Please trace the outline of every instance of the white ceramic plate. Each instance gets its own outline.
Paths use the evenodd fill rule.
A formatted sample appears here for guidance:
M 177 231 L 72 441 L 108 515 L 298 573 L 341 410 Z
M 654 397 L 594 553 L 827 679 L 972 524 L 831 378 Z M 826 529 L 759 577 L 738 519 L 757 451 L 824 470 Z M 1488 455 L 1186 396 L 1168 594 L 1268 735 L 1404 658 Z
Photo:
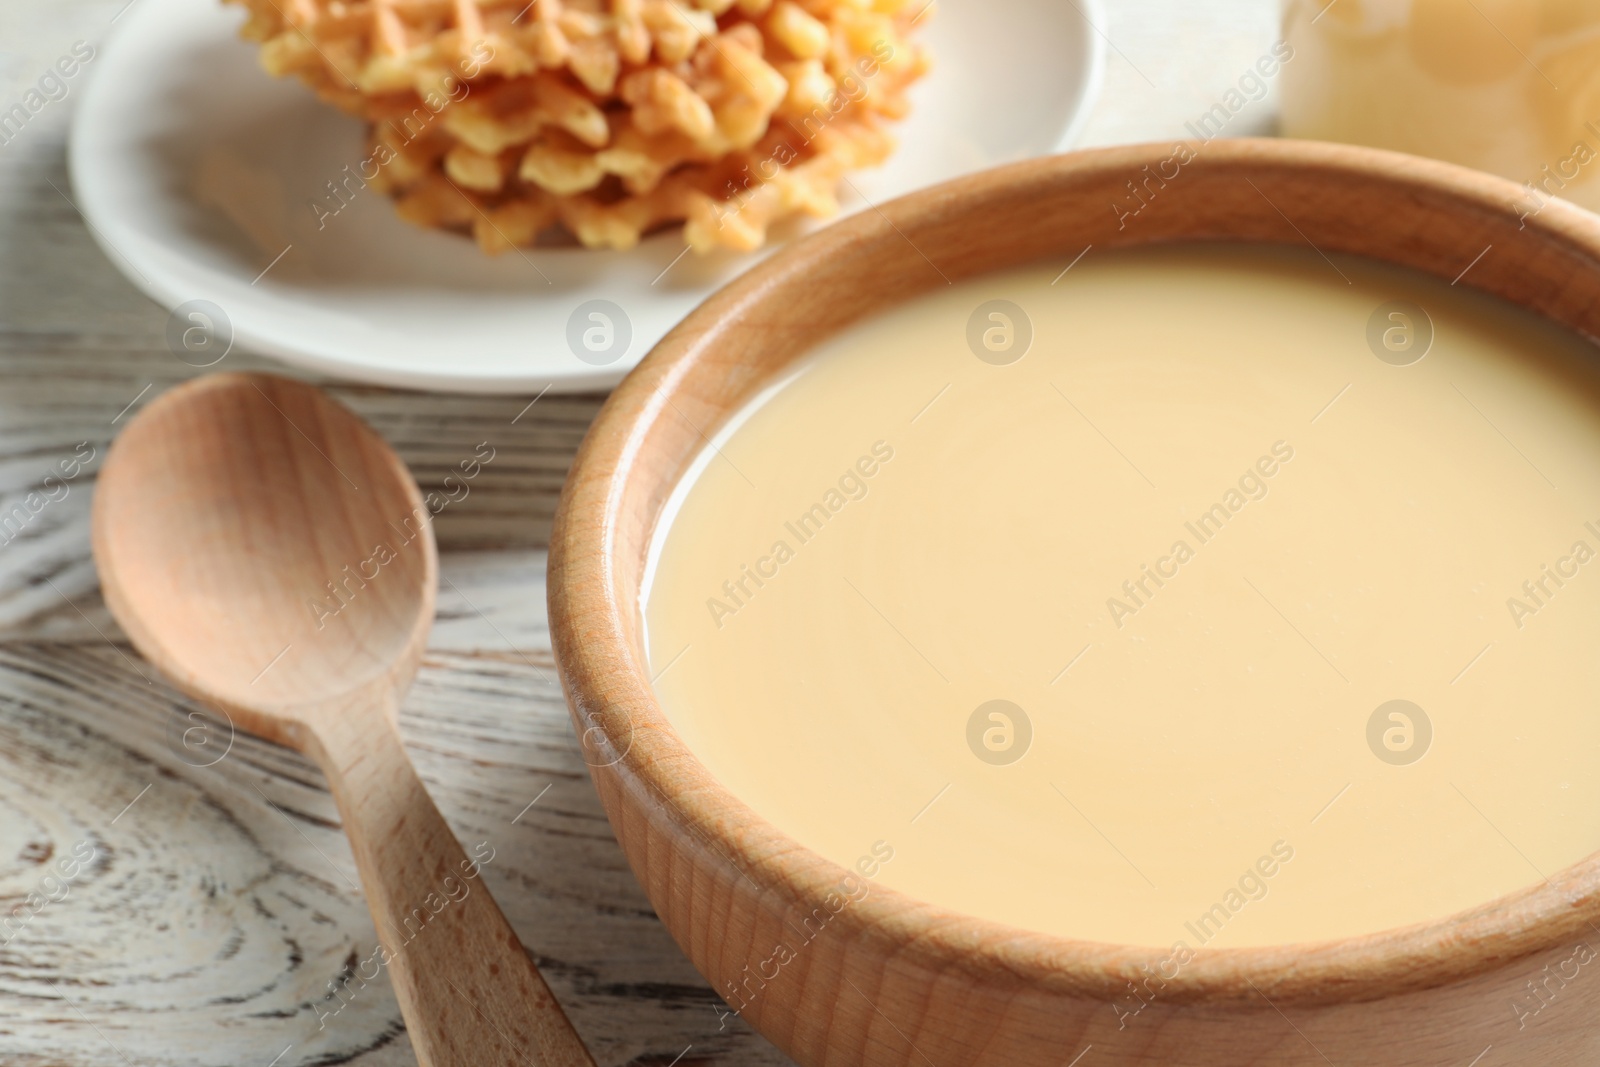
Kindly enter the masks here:
M 169 325 L 169 341 L 197 366 L 221 357 L 230 343 L 324 372 L 385 384 L 465 392 L 572 391 L 614 384 L 673 325 L 706 296 L 755 261 L 752 256 L 685 254 L 681 237 L 668 230 L 624 254 L 553 246 L 487 258 L 464 236 L 417 229 L 397 218 L 383 193 L 357 188 L 336 215 L 329 186 L 365 158 L 362 124 L 323 105 L 298 82 L 271 78 L 258 67 L 254 46 L 236 38 L 244 13 L 211 0 L 138 0 L 91 67 L 70 140 L 71 172 L 79 206 L 109 258 L 151 297 L 178 312 Z M 1101 17 L 1096 0 L 945 0 L 920 32 L 933 51 L 936 67 L 914 90 L 914 114 L 896 129 L 901 148 L 885 167 L 855 175 L 841 198 L 847 212 L 984 167 L 1068 148 L 1086 117 L 1102 76 Z M 595 318 L 579 306 L 600 299 L 621 309 L 627 324 Z M 578 359 L 568 334 L 610 351 Z

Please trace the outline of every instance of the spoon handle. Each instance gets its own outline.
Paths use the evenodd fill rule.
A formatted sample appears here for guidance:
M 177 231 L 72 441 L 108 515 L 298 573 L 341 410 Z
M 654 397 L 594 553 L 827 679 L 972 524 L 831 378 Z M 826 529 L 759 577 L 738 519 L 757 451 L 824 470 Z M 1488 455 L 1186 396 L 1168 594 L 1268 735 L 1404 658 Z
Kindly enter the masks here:
M 317 719 L 309 747 L 331 784 L 382 945 L 376 959 L 357 970 L 360 979 L 381 966 L 387 968 L 421 1067 L 481 1067 L 492 1064 L 534 1063 L 540 1067 L 595 1067 L 593 1061 L 479 875 L 494 853 L 490 841 L 475 845 L 470 859 L 433 803 L 404 750 L 393 716 L 379 701 L 347 706 Z

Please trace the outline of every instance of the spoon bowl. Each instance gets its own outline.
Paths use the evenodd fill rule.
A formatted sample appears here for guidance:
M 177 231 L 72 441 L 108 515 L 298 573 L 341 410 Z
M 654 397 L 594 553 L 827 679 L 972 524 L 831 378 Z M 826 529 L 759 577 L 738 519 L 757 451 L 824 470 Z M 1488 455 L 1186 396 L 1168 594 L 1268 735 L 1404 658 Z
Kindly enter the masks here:
M 421 494 L 402 463 L 373 431 L 318 390 L 270 375 L 213 375 L 159 397 L 121 435 L 100 483 L 95 510 L 95 548 L 107 601 L 140 650 L 186 691 L 243 719 L 250 732 L 272 737 L 307 708 L 370 686 L 405 687 L 418 665 L 434 613 L 437 555 Z
M 420 663 L 436 605 L 437 555 L 429 513 L 404 464 L 368 426 L 313 386 L 276 376 L 222 373 L 191 382 L 160 396 L 131 421 L 113 445 L 98 479 L 91 536 L 106 602 L 134 645 L 182 690 L 224 712 L 247 731 L 308 753 L 325 771 L 352 847 L 389 971 L 419 1062 L 428 1067 L 524 1063 L 593 1067 L 593 1062 L 479 877 L 495 850 L 488 839 L 475 845 L 470 860 L 429 797 L 404 751 L 396 725 L 397 705 Z

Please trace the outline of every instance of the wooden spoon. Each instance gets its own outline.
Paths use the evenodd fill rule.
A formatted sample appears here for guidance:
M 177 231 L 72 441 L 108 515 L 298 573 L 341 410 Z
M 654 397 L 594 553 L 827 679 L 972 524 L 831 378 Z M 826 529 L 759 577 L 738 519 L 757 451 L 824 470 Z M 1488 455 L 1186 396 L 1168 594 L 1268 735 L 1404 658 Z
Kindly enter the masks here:
M 305 383 L 260 374 L 219 374 L 198 379 L 164 394 L 133 419 L 112 446 L 98 480 L 92 519 L 93 549 L 108 606 L 137 648 L 184 691 L 222 711 L 247 731 L 309 754 L 325 771 L 349 838 L 412 1043 L 424 1067 L 476 1067 L 493 1063 L 594 1066 L 592 1060 L 478 875 L 480 861 L 469 859 L 430 799 L 403 749 L 396 725 L 397 702 L 418 668 L 434 613 L 438 559 L 428 511 L 405 466 L 380 438 L 354 415 Z

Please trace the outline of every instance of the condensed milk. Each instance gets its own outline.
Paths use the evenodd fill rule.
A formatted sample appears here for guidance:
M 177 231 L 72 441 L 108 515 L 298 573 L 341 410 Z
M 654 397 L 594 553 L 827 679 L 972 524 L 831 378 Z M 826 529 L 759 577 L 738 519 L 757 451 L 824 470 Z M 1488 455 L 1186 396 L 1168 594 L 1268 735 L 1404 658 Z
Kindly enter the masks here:
M 1347 937 L 1438 918 L 1536 883 L 1600 847 L 1600 712 L 1600 381 L 1589 342 L 1504 302 L 1394 266 L 1303 249 L 1221 245 L 1101 252 L 959 282 L 872 318 L 823 343 L 719 429 L 678 486 L 655 535 L 642 603 L 654 688 L 680 737 L 729 790 L 797 842 L 846 867 L 861 895 L 887 886 L 954 911 L 1070 937 L 1186 951 Z

